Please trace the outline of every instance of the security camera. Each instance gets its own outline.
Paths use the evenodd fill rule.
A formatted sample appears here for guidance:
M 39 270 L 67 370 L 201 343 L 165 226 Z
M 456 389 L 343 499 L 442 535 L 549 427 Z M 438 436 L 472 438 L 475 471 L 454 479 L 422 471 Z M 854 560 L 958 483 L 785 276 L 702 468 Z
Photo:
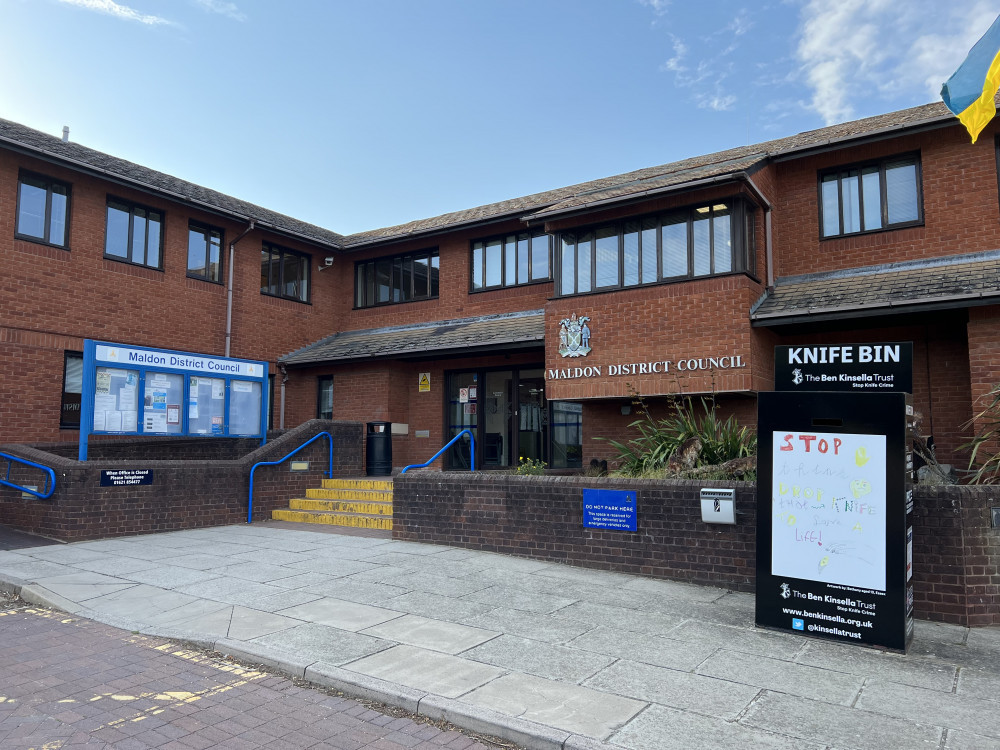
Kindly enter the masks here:
M 334 263 L 334 256 L 327 256 L 324 260 L 325 266 L 329 267 L 333 265 Z

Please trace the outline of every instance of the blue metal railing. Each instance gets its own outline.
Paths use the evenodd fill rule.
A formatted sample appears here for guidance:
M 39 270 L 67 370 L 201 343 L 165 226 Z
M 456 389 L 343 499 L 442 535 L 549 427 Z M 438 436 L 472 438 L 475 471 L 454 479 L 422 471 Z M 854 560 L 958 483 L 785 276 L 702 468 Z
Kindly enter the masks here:
M 248 510 L 247 523 L 252 524 L 253 501 L 254 473 L 257 468 L 261 466 L 273 466 L 281 464 L 315 441 L 324 436 L 328 439 L 329 456 L 327 473 L 326 471 L 327 478 L 332 478 L 333 444 L 332 435 L 328 432 L 323 431 L 317 434 L 277 461 L 263 462 L 259 462 L 253 465 L 250 471 L 250 476 Z
M 406 473 L 410 468 L 423 468 L 429 466 L 460 438 L 464 434 L 468 434 L 470 438 L 470 471 L 475 471 L 475 439 L 473 433 L 468 429 L 464 429 L 456 435 L 431 458 L 423 464 L 409 465 L 403 468 L 399 475 Z
M 0 480 L 0 484 L 16 489 L 42 499 L 49 499 L 54 492 L 56 484 L 55 471 L 51 468 L 23 458 L 0 452 L 0 459 L 8 461 L 4 478 Z M 14 462 L 39 469 L 46 474 L 45 486 L 41 491 L 10 481 L 10 473 Z

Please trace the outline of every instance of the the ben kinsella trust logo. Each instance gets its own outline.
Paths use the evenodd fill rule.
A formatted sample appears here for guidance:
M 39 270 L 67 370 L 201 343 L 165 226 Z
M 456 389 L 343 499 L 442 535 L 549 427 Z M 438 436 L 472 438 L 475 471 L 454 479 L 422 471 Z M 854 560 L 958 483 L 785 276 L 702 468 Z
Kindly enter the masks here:
M 578 316 L 574 312 L 570 318 L 564 319 L 560 323 L 559 341 L 560 339 L 559 352 L 562 357 L 575 357 L 586 356 L 591 350 L 590 341 L 592 332 L 587 324 L 591 318 L 587 316 Z
M 797 368 L 792 370 L 792 380 L 793 384 L 798 385 L 802 383 L 804 378 L 801 370 Z

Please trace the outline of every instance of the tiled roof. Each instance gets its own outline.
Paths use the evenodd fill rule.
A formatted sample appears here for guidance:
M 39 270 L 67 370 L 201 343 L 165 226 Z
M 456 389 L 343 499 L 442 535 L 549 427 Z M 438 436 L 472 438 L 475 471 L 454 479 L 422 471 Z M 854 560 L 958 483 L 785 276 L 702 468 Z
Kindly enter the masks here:
M 300 366 L 346 360 L 411 357 L 456 351 L 488 350 L 500 345 L 541 343 L 544 339 L 544 314 L 542 310 L 530 311 L 371 329 L 348 331 L 338 333 L 282 357 L 279 361 L 287 365 Z
M 881 314 L 895 314 L 920 310 L 970 306 L 1000 299 L 1000 250 L 951 256 L 783 278 L 776 281 L 774 289 L 763 296 L 750 312 L 753 325 L 764 326 Z
M 875 137 L 914 127 L 929 125 L 952 125 L 958 122 L 941 102 L 831 126 L 767 142 L 740 147 L 531 195 L 403 224 L 349 235 L 345 239 L 345 249 L 361 248 L 370 244 L 407 238 L 505 218 L 518 217 L 541 219 L 605 202 L 641 197 L 646 194 L 680 189 L 708 178 L 738 174 L 769 158 L 778 158 L 856 138 Z
M 243 220 L 253 218 L 260 227 L 270 229 L 333 248 L 341 248 L 342 235 L 221 193 L 100 152 L 71 141 L 66 143 L 61 139 L 4 119 L 0 119 L 0 143 L 6 142 L 43 157 L 67 163 L 71 166 L 93 171 L 105 176 L 172 199 L 190 203 Z

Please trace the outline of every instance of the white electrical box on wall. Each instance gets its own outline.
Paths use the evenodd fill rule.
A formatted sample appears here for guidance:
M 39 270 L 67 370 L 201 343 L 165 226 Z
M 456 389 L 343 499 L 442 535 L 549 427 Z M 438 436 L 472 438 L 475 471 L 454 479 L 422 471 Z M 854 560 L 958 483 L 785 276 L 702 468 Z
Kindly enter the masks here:
M 707 523 L 727 524 L 735 525 L 735 489 L 708 489 L 702 488 L 700 494 L 702 520 Z

